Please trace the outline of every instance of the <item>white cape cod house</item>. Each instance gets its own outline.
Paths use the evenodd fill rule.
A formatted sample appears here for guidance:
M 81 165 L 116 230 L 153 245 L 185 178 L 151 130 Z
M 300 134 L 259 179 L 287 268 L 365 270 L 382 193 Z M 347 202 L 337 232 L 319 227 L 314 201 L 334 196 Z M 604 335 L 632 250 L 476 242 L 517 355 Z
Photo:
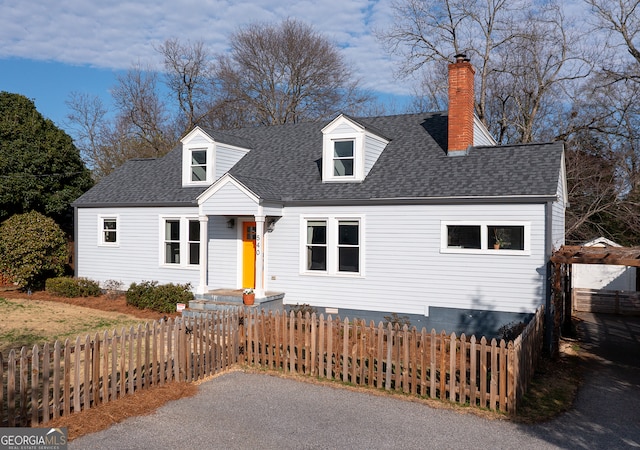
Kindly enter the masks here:
M 161 159 L 130 160 L 76 201 L 76 275 L 100 281 L 117 280 L 126 284 L 147 280 L 190 284 L 198 295 L 218 289 L 254 288 L 259 299 L 270 293 L 284 294 L 284 304 L 311 304 L 321 311 L 348 310 L 428 316 L 447 313 L 463 317 L 491 313 L 530 314 L 546 301 L 548 276 L 546 264 L 553 250 L 564 243 L 564 214 L 567 196 L 562 142 L 497 146 L 473 113 L 473 66 L 461 58 L 450 66 L 450 111 L 362 118 L 340 115 L 330 121 L 247 128 L 221 132 L 196 127 L 181 140 L 181 144 Z

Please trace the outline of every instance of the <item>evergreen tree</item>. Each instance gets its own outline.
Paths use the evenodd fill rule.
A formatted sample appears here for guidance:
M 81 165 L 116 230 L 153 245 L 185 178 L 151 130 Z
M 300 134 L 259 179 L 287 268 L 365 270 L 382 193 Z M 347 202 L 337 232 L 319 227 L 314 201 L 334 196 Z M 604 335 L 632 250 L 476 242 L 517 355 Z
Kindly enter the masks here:
M 67 232 L 71 231 L 73 220 L 70 204 L 93 184 L 90 172 L 84 164 L 70 136 L 60 129 L 50 120 L 43 117 L 37 110 L 33 101 L 21 95 L 2 91 L 0 95 L 0 223 L 12 216 L 34 210 L 52 218 Z

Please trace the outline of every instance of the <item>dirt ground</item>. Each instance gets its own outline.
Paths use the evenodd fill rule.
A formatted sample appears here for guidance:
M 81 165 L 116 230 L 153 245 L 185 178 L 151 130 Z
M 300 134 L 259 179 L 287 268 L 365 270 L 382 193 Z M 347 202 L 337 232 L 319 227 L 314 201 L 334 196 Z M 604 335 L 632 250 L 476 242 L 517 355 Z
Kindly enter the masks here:
M 57 302 L 105 311 L 114 312 L 130 315 L 142 319 L 157 320 L 167 316 L 175 317 L 180 313 L 166 314 L 148 310 L 142 310 L 126 304 L 124 294 L 113 299 L 105 295 L 98 297 L 91 297 L 69 298 L 59 297 L 43 291 L 34 292 L 30 295 L 16 289 L 10 288 L 0 288 L 0 297 L 11 299 L 27 299 Z

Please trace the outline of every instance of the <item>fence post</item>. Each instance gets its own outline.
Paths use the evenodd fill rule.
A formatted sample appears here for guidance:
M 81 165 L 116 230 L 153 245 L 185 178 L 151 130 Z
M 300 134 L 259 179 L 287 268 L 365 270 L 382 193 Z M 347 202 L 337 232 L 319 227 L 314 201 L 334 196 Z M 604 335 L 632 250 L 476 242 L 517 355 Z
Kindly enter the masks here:
M 100 404 L 99 384 L 100 380 L 100 342 L 99 335 L 96 331 L 92 345 L 92 352 L 91 356 L 92 366 L 92 384 L 91 382 L 92 389 L 93 405 L 96 406 Z M 57 383 L 55 380 L 55 372 L 54 373 L 54 405 L 55 403 L 55 392 L 57 389 Z M 55 359 L 55 354 L 54 357 L 54 366 L 57 366 Z M 54 418 L 57 417 L 55 410 L 54 411 Z M 56 367 L 54 367 L 54 371 L 58 371 Z
M 449 400 L 454 403 L 456 399 L 456 376 L 457 368 L 456 370 L 457 348 L 457 341 L 456 334 L 452 333 L 450 336 L 449 351 Z
M 391 390 L 392 363 L 392 350 L 394 338 L 394 331 L 391 323 L 389 323 L 387 327 L 387 346 L 386 361 L 385 384 L 385 390 Z
M 37 343 L 33 348 L 32 353 L 31 387 L 31 426 L 35 426 L 39 424 L 39 400 L 41 392 L 39 386 L 40 362 L 40 355 Z M 0 371 L 0 381 L 2 380 L 1 373 L 1 368 Z M 0 363 L 1 365 L 1 358 Z M 1 390 L 1 383 L 0 388 Z M 0 402 L 1 404 L 1 397 Z
M 50 416 L 50 392 L 49 394 L 50 386 L 50 349 L 49 344 L 50 343 L 46 342 L 43 347 L 42 358 L 43 362 L 42 369 L 43 387 L 42 385 L 43 393 L 42 407 L 43 411 L 43 423 L 48 423 Z M 1 393 L 0 398 L 1 400 Z M 1 413 L 0 418 L 1 420 Z
M 516 375 L 517 359 L 516 353 L 514 350 L 514 344 L 512 340 L 508 344 L 507 371 L 508 374 L 507 379 L 507 408 L 510 414 L 515 414 L 517 409 L 516 400 Z
M 16 378 L 16 360 L 15 349 L 10 349 L 8 357 L 7 380 L 7 405 L 8 423 L 9 427 L 15 427 L 15 406 Z

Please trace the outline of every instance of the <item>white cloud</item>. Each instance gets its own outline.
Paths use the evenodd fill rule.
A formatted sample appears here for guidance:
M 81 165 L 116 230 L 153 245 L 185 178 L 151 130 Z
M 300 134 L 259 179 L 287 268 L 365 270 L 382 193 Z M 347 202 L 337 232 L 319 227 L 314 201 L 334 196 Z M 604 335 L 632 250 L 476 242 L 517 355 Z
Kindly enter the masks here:
M 168 38 L 175 37 L 185 40 L 203 40 L 213 54 L 226 50 L 228 34 L 247 24 L 258 21 L 274 22 L 290 17 L 308 22 L 343 49 L 346 57 L 352 64 L 365 87 L 388 93 L 409 93 L 393 81 L 392 63 L 372 34 L 374 27 L 384 26 L 390 16 L 385 13 L 387 0 L 350 0 L 302 1 L 291 4 L 277 0 L 260 0 L 239 2 L 231 0 L 202 1 L 198 0 L 175 0 L 169 1 L 147 0 L 106 0 L 5 0 L 0 7 L 0 58 L 15 57 L 113 69 L 126 69 L 134 63 L 150 64 L 159 62 L 159 57 L 153 48 Z

